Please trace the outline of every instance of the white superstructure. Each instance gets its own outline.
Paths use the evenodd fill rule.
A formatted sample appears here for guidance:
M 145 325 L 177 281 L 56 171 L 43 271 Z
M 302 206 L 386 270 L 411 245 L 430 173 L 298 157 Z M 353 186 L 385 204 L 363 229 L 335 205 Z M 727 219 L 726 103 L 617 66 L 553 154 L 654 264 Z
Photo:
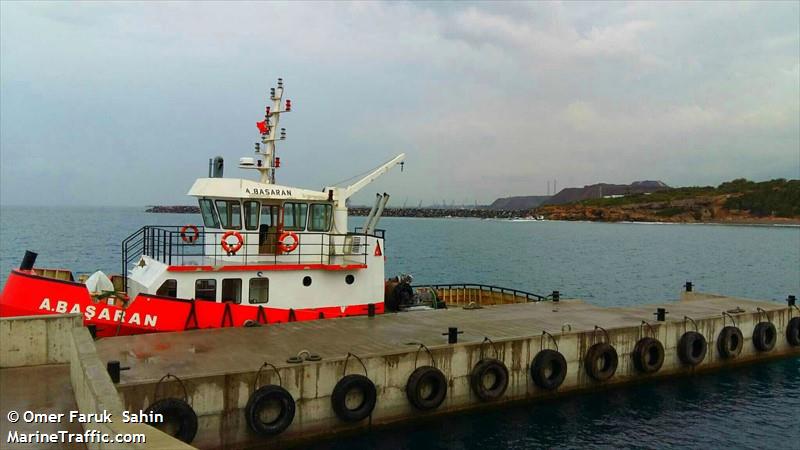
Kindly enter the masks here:
M 384 302 L 384 232 L 374 229 L 389 195 L 380 195 L 363 230 L 348 230 L 347 199 L 396 165 L 403 162 L 404 154 L 400 154 L 351 185 L 313 190 L 275 184 L 275 172 L 281 165 L 276 153 L 276 142 L 285 139 L 285 130 L 278 130 L 280 115 L 291 110 L 290 100 L 283 101 L 283 83 L 281 79 L 269 95 L 273 106 L 266 108 L 264 121 L 257 123 L 262 137 L 255 147 L 256 157 L 241 158 L 239 167 L 259 171 L 259 180 L 215 177 L 197 179 L 187 194 L 197 198 L 204 224 L 179 227 L 145 227 L 140 231 L 143 250 L 140 257 L 128 269 L 128 290 L 131 296 L 141 293 L 171 297 L 256 305 L 268 305 L 272 308 L 292 309 L 337 307 L 343 310 L 349 306 Z M 133 236 L 123 244 L 123 253 L 138 240 Z

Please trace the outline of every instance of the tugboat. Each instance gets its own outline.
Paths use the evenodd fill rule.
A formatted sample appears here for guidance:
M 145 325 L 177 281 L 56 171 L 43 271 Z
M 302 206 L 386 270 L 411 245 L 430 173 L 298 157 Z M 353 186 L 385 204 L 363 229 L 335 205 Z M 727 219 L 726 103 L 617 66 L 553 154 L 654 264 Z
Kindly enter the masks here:
M 187 194 L 197 198 L 203 223 L 178 226 L 144 226 L 122 241 L 121 274 L 109 277 L 99 271 L 78 283 L 70 270 L 34 268 L 36 253 L 27 252 L 19 269 L 11 272 L 0 298 L 0 317 L 73 313 L 84 314 L 84 322 L 97 337 L 233 326 L 257 326 L 270 323 L 312 320 L 383 313 L 387 304 L 389 310 L 443 307 L 442 297 L 456 304 L 480 301 L 498 303 L 537 300 L 543 297 L 518 291 L 477 285 L 441 286 L 412 291 L 409 276 L 384 281 L 384 231 L 376 228 L 390 195 L 379 193 L 363 227 L 348 232 L 348 198 L 394 167 L 403 164 L 405 154 L 400 154 L 348 187 L 325 187 L 321 192 L 276 184 L 275 174 L 280 165 L 275 145 L 286 138 L 285 128 L 278 128 L 281 115 L 291 111 L 291 100 L 284 100 L 284 82 L 280 79 L 270 93 L 271 106 L 266 107 L 264 120 L 257 123 L 261 141 L 255 143 L 256 157 L 239 158 L 239 167 L 259 171 L 259 181 L 223 177 L 224 162 L 220 156 L 209 162 L 209 177 L 197 179 Z
M 122 241 L 122 275 L 107 277 L 97 272 L 85 283 L 77 283 L 70 271 L 34 268 L 35 254 L 28 252 L 19 270 L 12 270 L 0 298 L 0 317 L 61 313 L 83 313 L 87 325 L 94 325 L 97 336 L 122 335 L 147 332 L 331 318 L 383 312 L 384 282 L 384 232 L 376 227 L 389 196 L 380 194 L 363 228 L 348 232 L 347 199 L 396 165 L 404 163 L 402 153 L 348 187 L 330 187 L 317 191 L 275 184 L 275 175 L 281 160 L 276 155 L 276 144 L 286 138 L 285 129 L 279 127 L 280 116 L 291 111 L 291 100 L 285 99 L 282 79 L 271 90 L 271 106 L 267 106 L 263 122 L 257 122 L 261 140 L 255 144 L 256 157 L 240 158 L 239 167 L 259 171 L 259 181 L 223 177 L 223 159 L 217 156 L 211 163 L 209 178 L 197 179 L 187 194 L 198 199 L 203 224 L 179 226 L 144 226 Z

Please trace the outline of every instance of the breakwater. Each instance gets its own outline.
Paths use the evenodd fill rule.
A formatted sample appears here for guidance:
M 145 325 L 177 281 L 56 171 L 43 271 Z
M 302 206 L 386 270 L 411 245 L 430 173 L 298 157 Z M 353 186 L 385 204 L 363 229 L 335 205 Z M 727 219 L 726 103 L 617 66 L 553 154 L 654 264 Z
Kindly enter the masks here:
M 172 205 L 168 206 L 148 206 L 144 212 L 151 213 L 168 213 L 191 214 L 199 214 L 200 210 L 198 206 L 190 205 Z
M 404 217 L 427 218 L 447 218 L 452 217 L 475 218 L 482 218 L 486 219 L 501 218 L 508 219 L 518 217 L 524 217 L 529 215 L 533 212 L 529 210 L 497 210 L 474 208 L 476 209 L 420 208 L 386 208 L 383 212 L 383 217 Z M 370 208 L 361 207 L 349 208 L 349 214 L 352 216 L 368 216 Z
M 525 217 L 530 215 L 534 212 L 530 210 L 499 210 L 479 208 L 387 208 L 383 212 L 383 217 L 405 217 L 428 218 L 447 218 L 451 217 L 478 218 L 492 219 L 496 218 L 507 219 L 518 217 Z M 151 213 L 194 214 L 200 214 L 199 207 L 186 205 L 177 205 L 173 206 L 149 206 L 144 212 Z M 349 210 L 349 216 L 368 216 L 370 208 L 364 207 L 351 207 Z

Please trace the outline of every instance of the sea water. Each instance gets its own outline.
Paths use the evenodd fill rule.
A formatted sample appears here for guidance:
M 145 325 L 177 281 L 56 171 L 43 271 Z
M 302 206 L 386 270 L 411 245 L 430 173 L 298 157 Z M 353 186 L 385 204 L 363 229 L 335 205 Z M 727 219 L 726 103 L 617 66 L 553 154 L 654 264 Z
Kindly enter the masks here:
M 800 295 L 800 228 L 705 225 L 673 225 L 554 222 L 517 222 L 497 220 L 382 218 L 379 227 L 386 229 L 387 276 L 408 272 L 417 283 L 481 283 L 545 294 L 558 289 L 563 297 L 577 297 L 598 305 L 619 306 L 661 302 L 677 298 L 685 281 L 692 281 L 698 291 L 783 302 L 788 294 Z M 549 401 L 466 413 L 380 429 L 359 435 L 323 441 L 311 447 L 318 449 L 378 449 L 635 448 L 709 448 L 800 449 L 800 357 L 711 374 L 649 383 Z M 137 208 L 0 207 L 0 285 L 12 268 L 18 265 L 26 249 L 38 252 L 37 266 L 67 268 L 74 271 L 118 273 L 121 269 L 120 242 L 143 225 L 182 225 L 201 221 L 197 215 L 148 214 Z M 351 228 L 364 222 L 362 218 L 352 218 Z

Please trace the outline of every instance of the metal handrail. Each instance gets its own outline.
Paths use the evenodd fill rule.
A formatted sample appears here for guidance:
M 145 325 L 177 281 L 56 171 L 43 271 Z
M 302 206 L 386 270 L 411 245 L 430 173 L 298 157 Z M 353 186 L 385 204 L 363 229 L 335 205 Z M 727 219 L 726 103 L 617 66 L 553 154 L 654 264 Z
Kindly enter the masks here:
M 221 237 L 229 231 L 209 231 L 199 226 L 197 240 L 190 243 L 182 240 L 179 226 L 146 225 L 122 240 L 122 273 L 127 275 L 129 267 L 138 260 L 143 254 L 169 265 L 181 264 L 198 259 L 205 263 L 214 265 L 225 264 L 271 263 L 280 264 L 325 263 L 330 256 L 340 256 L 366 265 L 369 248 L 366 239 L 360 240 L 353 238 L 360 237 L 370 237 L 383 238 L 385 231 L 379 230 L 372 234 L 357 233 L 335 234 L 323 232 L 298 232 L 298 246 L 291 252 L 280 252 L 277 240 L 280 234 L 277 230 L 265 232 L 260 231 L 234 230 L 243 236 L 245 243 L 235 254 L 228 254 L 221 248 Z M 270 252 L 261 253 L 260 249 L 267 245 Z M 123 285 L 127 291 L 127 276 Z
M 369 236 L 373 236 L 375 237 L 382 238 L 382 240 L 385 236 L 385 232 L 387 232 L 383 229 L 375 229 L 372 234 L 369 234 Z M 365 235 L 363 227 L 355 227 L 354 230 L 354 234 L 363 235 Z
M 489 285 L 470 283 L 453 283 L 449 284 L 435 284 L 413 285 L 412 288 L 431 288 L 435 289 L 440 288 L 455 289 L 477 289 L 490 292 L 498 292 L 502 294 L 508 293 L 513 295 L 516 297 L 525 297 L 528 301 L 532 301 L 534 302 L 547 300 L 549 297 L 516 289 L 500 287 L 500 286 Z

